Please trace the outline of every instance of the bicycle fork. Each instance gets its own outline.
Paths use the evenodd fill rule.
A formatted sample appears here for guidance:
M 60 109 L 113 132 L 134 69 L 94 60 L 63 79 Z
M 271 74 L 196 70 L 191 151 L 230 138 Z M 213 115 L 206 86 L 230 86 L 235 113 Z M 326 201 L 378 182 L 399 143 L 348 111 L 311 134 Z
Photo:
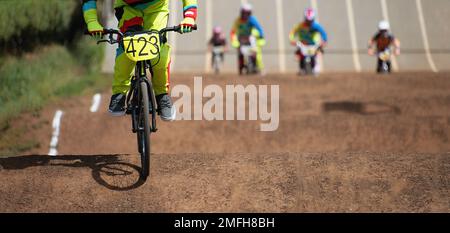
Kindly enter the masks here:
M 135 133 L 139 130 L 143 130 L 139 128 L 138 116 L 141 110 L 139 101 L 140 91 L 140 83 L 145 82 L 148 89 L 149 97 L 149 102 L 151 114 L 152 123 L 150 127 L 152 132 L 157 132 L 156 121 L 156 99 L 154 93 L 153 95 L 153 90 L 152 83 L 147 79 L 146 74 L 146 69 L 147 67 L 146 62 L 139 61 L 136 66 L 135 75 L 132 79 L 131 84 L 131 90 L 128 95 L 127 100 L 128 106 L 131 106 L 126 110 L 131 113 L 132 117 L 132 132 Z

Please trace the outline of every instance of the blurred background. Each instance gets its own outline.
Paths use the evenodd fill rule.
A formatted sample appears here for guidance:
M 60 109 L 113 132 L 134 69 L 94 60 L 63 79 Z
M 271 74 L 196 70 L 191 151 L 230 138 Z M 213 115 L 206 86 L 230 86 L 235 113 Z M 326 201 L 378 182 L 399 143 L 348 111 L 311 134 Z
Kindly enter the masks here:
M 191 71 L 200 72 L 209 71 L 209 55 L 206 51 L 206 45 L 212 34 L 212 27 L 221 26 L 228 38 L 233 22 L 239 15 L 239 10 L 242 3 L 248 2 L 254 5 L 253 13 L 259 20 L 266 34 L 267 45 L 263 48 L 264 60 L 268 72 L 296 72 L 298 66 L 293 54 L 295 49 L 289 43 L 288 34 L 292 28 L 303 20 L 303 12 L 306 7 L 313 7 L 317 12 L 317 20 L 329 34 L 329 43 L 326 49 L 322 64 L 323 70 L 327 72 L 344 71 L 373 71 L 375 60 L 367 54 L 367 41 L 376 33 L 378 22 L 382 20 L 388 20 L 391 25 L 391 29 L 394 34 L 402 43 L 402 54 L 394 63 L 394 69 L 401 71 L 428 71 L 449 70 L 450 58 L 450 29 L 447 24 L 450 16 L 450 1 L 445 0 L 295 0 L 199 0 L 198 32 L 187 35 L 175 35 L 171 42 L 175 47 L 173 70 L 187 72 Z M 172 13 L 170 24 L 178 24 L 181 18 L 181 1 L 171 0 Z M 232 50 L 226 56 L 225 71 L 236 72 L 236 52 Z M 109 21 L 110 26 L 116 25 L 110 6 Z M 105 71 L 111 71 L 111 65 L 105 67 Z M 105 4 L 111 4 L 112 0 L 105 0 Z

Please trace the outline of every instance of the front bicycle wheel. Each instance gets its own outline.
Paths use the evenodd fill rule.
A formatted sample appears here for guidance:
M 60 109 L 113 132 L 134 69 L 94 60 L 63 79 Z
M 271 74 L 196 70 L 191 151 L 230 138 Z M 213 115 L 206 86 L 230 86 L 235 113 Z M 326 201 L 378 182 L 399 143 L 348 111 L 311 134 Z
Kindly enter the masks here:
M 150 149 L 151 151 L 150 142 L 150 125 L 149 112 L 150 106 L 149 101 L 148 88 L 146 82 L 140 82 L 140 105 L 139 118 L 138 122 L 139 122 L 138 134 L 139 150 L 141 157 L 141 179 L 146 180 L 149 175 L 150 163 Z

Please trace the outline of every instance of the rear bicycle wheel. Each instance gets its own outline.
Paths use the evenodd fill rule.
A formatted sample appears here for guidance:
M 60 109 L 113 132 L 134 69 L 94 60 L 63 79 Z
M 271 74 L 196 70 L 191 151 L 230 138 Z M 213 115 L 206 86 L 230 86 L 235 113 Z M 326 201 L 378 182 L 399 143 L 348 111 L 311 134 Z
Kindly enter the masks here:
M 214 70 L 216 75 L 220 73 L 220 59 L 218 55 L 214 55 L 214 60 L 213 58 L 214 63 L 213 68 L 214 66 Z
M 305 63 L 305 71 L 306 75 L 312 75 L 313 73 L 313 68 L 311 62 L 311 60 L 307 61 Z
M 149 102 L 148 87 L 146 82 L 141 82 L 139 88 L 140 86 L 140 105 L 138 121 L 138 138 L 139 150 L 141 157 L 141 179 L 146 180 L 149 175 L 150 165 L 150 152 L 151 148 L 150 143 L 150 125 L 149 112 L 150 106 Z

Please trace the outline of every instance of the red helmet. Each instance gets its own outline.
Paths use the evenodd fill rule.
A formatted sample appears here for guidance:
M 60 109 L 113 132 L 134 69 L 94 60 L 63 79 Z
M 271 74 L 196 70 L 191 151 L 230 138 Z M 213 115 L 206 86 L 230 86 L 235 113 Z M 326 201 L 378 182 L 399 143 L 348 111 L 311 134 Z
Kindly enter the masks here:
M 310 21 L 314 21 L 315 19 L 316 14 L 313 8 L 307 8 L 306 10 L 305 8 L 304 14 L 305 20 Z

